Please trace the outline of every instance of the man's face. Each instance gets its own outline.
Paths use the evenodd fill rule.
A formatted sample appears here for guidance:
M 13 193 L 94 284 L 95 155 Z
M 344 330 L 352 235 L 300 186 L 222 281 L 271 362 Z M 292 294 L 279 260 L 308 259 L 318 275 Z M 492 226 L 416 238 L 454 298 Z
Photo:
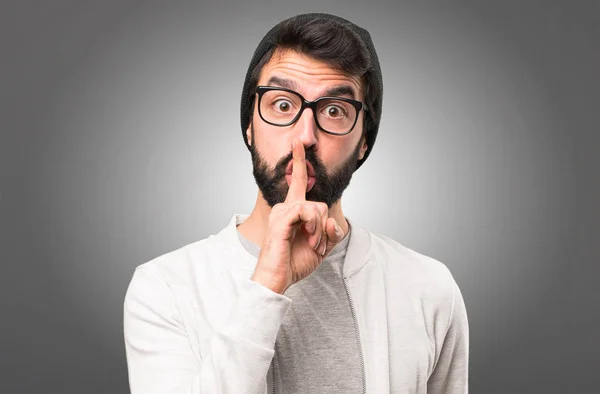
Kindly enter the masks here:
M 305 147 L 309 188 L 306 195 L 306 200 L 324 202 L 330 207 L 340 199 L 343 192 L 349 184 L 358 162 L 364 155 L 367 145 L 362 135 L 364 110 L 360 112 L 356 124 L 351 133 L 344 135 L 334 135 L 328 134 L 317 128 L 311 109 L 305 109 L 300 118 L 293 125 L 282 127 L 274 126 L 264 122 L 259 115 L 256 99 L 251 123 L 248 128 L 247 133 L 253 164 L 253 173 L 258 186 L 266 202 L 272 207 L 276 204 L 284 202 L 289 188 L 291 165 L 292 161 L 291 144 L 293 138 L 297 137 Z M 279 86 L 295 90 L 310 101 L 329 94 L 327 92 L 334 88 L 347 87 L 337 91 L 346 91 L 347 93 L 335 95 L 363 101 L 360 80 L 333 69 L 325 63 L 292 51 L 276 51 L 272 58 L 263 68 L 257 85 Z

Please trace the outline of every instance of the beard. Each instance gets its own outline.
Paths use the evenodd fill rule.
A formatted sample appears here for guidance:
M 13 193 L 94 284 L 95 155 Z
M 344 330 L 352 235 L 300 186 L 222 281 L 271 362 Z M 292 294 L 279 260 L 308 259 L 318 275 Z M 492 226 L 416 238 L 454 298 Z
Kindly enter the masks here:
M 311 190 L 306 193 L 306 201 L 324 202 L 329 208 L 338 201 L 349 184 L 358 164 L 358 157 L 360 153 L 360 141 L 349 158 L 344 161 L 331 175 L 327 174 L 325 166 L 317 157 L 312 147 L 305 151 L 305 158 L 313 166 L 315 173 L 315 183 Z M 264 198 L 270 207 L 285 201 L 289 188 L 285 177 L 287 165 L 293 158 L 292 152 L 279 160 L 273 169 L 269 168 L 268 164 L 256 149 L 254 142 L 250 147 L 253 166 L 253 174 L 256 182 Z M 253 135 L 253 126 L 251 130 Z

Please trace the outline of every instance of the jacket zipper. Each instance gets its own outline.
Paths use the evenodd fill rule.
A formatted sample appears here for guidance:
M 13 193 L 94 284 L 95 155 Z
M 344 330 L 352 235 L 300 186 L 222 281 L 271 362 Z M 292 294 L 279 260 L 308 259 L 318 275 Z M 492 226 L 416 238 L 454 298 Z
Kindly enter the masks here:
M 275 394 L 274 376 L 274 356 L 271 362 L 271 364 L 272 386 L 271 394 Z
M 366 394 L 366 381 L 364 365 L 364 360 L 362 350 L 359 330 L 353 303 L 352 298 L 350 294 L 347 282 L 348 277 L 343 277 L 344 288 L 345 288 L 347 294 L 354 323 L 356 337 L 358 348 L 360 360 L 361 369 L 362 373 L 362 384 L 363 388 L 362 393 Z

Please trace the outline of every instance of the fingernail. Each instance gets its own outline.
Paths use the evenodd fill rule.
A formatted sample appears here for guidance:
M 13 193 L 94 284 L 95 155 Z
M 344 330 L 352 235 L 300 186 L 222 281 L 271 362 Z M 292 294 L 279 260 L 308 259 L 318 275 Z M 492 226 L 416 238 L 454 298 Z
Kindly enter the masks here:
M 341 228 L 337 223 L 335 229 L 336 234 L 340 235 L 342 232 Z

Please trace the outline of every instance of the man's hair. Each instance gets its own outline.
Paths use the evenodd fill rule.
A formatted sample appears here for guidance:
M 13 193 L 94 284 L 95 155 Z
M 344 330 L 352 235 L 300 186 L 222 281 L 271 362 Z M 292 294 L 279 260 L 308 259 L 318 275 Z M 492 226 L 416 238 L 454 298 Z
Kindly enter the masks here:
M 248 147 L 248 143 L 245 131 L 252 119 L 256 88 L 262 69 L 278 50 L 292 50 L 328 64 L 334 69 L 344 74 L 356 77 L 360 80 L 364 101 L 368 109 L 364 115 L 363 134 L 367 134 L 368 149 L 357 168 L 365 161 L 375 141 L 381 115 L 382 95 L 382 79 L 378 60 L 368 32 L 346 20 L 330 14 L 302 14 L 281 22 L 268 32 L 257 48 L 247 73 L 242 96 L 241 120 L 243 136 Z

